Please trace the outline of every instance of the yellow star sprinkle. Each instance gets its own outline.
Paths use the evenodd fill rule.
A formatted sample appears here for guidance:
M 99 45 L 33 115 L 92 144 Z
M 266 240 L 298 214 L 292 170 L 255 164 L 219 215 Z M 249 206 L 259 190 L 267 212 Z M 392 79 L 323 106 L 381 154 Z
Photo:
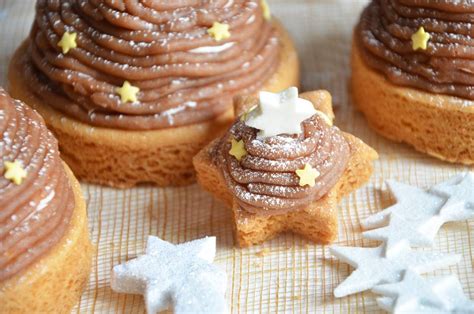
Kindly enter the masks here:
M 320 173 L 310 165 L 306 164 L 304 168 L 304 169 L 295 170 L 297 175 L 300 179 L 298 184 L 303 187 L 303 186 L 307 185 L 311 187 L 315 185 L 316 178 L 319 177 Z
M 136 102 L 137 100 L 137 95 L 140 90 L 139 88 L 132 85 L 127 81 L 125 81 L 122 87 L 116 89 L 116 92 L 120 95 L 122 103 L 132 102 Z
M 253 106 L 247 109 L 242 115 L 240 119 L 240 121 L 245 122 L 248 118 L 249 114 L 253 111 L 258 107 L 258 105 L 254 105 L 256 106 Z
M 212 27 L 207 30 L 208 34 L 212 37 L 217 41 L 221 41 L 221 40 L 229 38 L 231 35 L 229 31 L 229 25 L 227 24 L 222 24 L 218 22 L 214 22 Z
M 267 20 L 270 20 L 271 18 L 271 14 L 269 6 L 266 0 L 261 0 L 261 4 L 263 13 L 263 17 Z
M 57 45 L 62 48 L 63 54 L 67 54 L 70 50 L 77 47 L 76 39 L 77 37 L 77 33 L 73 33 L 65 32 L 60 40 Z
M 4 177 L 9 180 L 13 182 L 14 184 L 19 185 L 22 183 L 23 179 L 25 179 L 27 175 L 27 171 L 22 166 L 21 162 L 17 161 L 12 162 L 6 161 L 4 164 L 5 170 Z
M 233 138 L 231 140 L 231 148 L 229 152 L 229 154 L 233 156 L 239 161 L 241 161 L 242 158 L 247 155 L 247 152 L 245 148 L 243 140 L 238 141 Z
M 412 47 L 415 51 L 419 49 L 421 49 L 426 50 L 427 48 L 428 41 L 430 40 L 431 36 L 429 33 L 425 32 L 424 28 L 420 27 L 417 32 L 413 34 L 411 38 L 412 40 Z

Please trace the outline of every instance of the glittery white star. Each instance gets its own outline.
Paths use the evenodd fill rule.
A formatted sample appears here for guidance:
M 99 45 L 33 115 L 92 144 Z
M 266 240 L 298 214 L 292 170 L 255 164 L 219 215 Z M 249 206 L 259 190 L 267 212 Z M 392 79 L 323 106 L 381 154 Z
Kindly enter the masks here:
M 437 233 L 442 225 L 447 222 L 463 220 L 474 216 L 474 211 L 469 209 L 469 204 L 468 200 L 470 195 L 467 191 L 473 191 L 472 181 L 462 180 L 450 180 L 435 187 L 440 192 L 436 194 L 428 192 L 422 189 L 393 181 L 388 181 L 387 184 L 391 192 L 397 200 L 396 204 L 362 221 L 363 229 L 379 228 L 362 233 L 365 238 L 377 240 L 386 241 L 386 255 L 397 254 L 398 250 L 407 244 L 411 246 L 431 246 Z M 448 201 L 442 195 L 453 195 Z
M 469 313 L 474 312 L 474 302 L 468 299 L 463 292 L 460 282 L 455 276 L 439 277 L 425 279 L 412 270 L 406 270 L 403 278 L 400 282 L 376 286 L 371 291 L 386 296 L 377 299 L 378 305 L 385 310 L 394 313 Z
M 350 247 L 330 247 L 330 252 L 339 259 L 348 264 L 356 268 L 347 279 L 344 280 L 334 291 L 335 297 L 341 297 L 371 289 L 377 285 L 385 283 L 391 283 L 399 281 L 404 272 L 408 267 L 419 273 L 429 272 L 437 269 L 457 263 L 460 259 L 460 255 L 448 255 L 431 252 L 413 251 L 407 246 L 399 250 L 398 254 L 388 257 L 384 255 L 385 248 L 385 243 L 379 246 L 372 248 Z
M 177 245 L 172 244 L 155 237 L 149 236 L 145 255 L 116 266 L 113 269 L 111 286 L 114 291 L 124 293 L 143 294 L 145 300 L 147 313 L 156 313 L 166 309 L 171 301 L 175 313 L 188 313 L 192 312 L 207 313 L 222 313 L 227 312 L 225 299 L 226 279 L 226 274 L 212 264 L 215 256 L 216 237 L 209 237 Z
M 302 133 L 301 123 L 305 120 L 316 114 L 316 110 L 310 101 L 304 99 L 298 98 L 298 89 L 295 87 L 291 87 L 279 93 L 260 92 L 260 104 L 258 109 L 253 111 L 248 114 L 248 118 L 245 122 L 246 125 L 260 130 L 257 137 L 262 138 L 274 136 L 281 134 L 298 134 Z
M 440 211 L 440 215 L 451 220 L 462 220 L 469 219 L 474 217 L 474 174 L 470 172 L 463 173 L 456 176 L 447 181 L 437 185 L 431 188 L 431 192 L 447 199 Z

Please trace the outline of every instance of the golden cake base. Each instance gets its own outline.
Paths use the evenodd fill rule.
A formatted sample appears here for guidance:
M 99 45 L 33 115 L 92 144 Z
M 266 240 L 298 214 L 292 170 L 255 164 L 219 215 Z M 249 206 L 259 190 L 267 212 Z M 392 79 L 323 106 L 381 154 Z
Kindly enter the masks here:
M 411 88 L 395 86 L 382 75 L 368 67 L 361 58 L 359 49 L 354 38 L 352 52 L 352 73 L 351 84 L 353 103 L 366 117 L 370 126 L 377 132 L 393 141 L 407 143 L 419 151 L 449 162 L 468 164 L 474 164 L 474 102 L 452 96 L 431 93 Z
M 287 231 L 294 232 L 317 243 L 330 243 L 337 237 L 338 227 L 338 221 L 337 204 L 341 198 L 359 187 L 369 179 L 373 170 L 372 161 L 378 158 L 377 153 L 359 139 L 347 133 L 343 133 L 350 147 L 351 155 L 346 170 L 340 180 L 329 192 L 325 197 L 311 204 L 305 209 L 282 214 L 264 216 L 252 214 L 241 209 L 230 192 L 219 168 L 212 162 L 212 153 L 219 140 L 215 140 L 207 146 L 195 157 L 193 162 L 197 173 L 198 181 L 203 188 L 225 203 L 228 207 L 232 208 L 235 240 L 240 247 L 245 247 L 261 243 L 272 238 L 281 233 Z M 315 91 L 301 94 L 300 97 L 311 101 L 316 108 L 325 113 L 333 120 L 334 115 L 332 110 L 330 93 L 324 91 Z M 245 104 L 237 105 L 236 112 L 243 112 L 238 108 L 246 108 Z M 240 102 L 247 102 L 249 98 L 239 98 Z
M 27 46 L 26 41 L 16 52 L 11 62 L 9 72 L 9 90 L 12 97 L 19 99 L 35 109 L 42 115 L 48 126 L 59 140 L 59 146 L 63 158 L 79 179 L 94 183 L 123 188 L 131 187 L 139 183 L 151 183 L 161 186 L 176 186 L 189 184 L 195 181 L 195 174 L 192 164 L 192 158 L 198 151 L 227 128 L 233 120 L 233 110 L 229 110 L 215 119 L 207 122 L 180 127 L 146 131 L 134 131 L 91 126 L 64 115 L 44 102 L 33 93 L 22 75 Z M 291 39 L 279 22 L 275 21 L 275 25 L 278 29 L 281 46 L 279 65 L 277 71 L 266 83 L 262 90 L 277 92 L 291 86 L 299 86 L 299 63 L 296 51 Z
M 85 285 L 90 275 L 93 249 L 89 237 L 86 207 L 79 184 L 69 168 L 65 165 L 66 170 L 74 193 L 76 205 L 70 221 L 70 226 L 61 240 L 47 253 L 24 271 L 0 283 L 0 312 L 5 313 L 69 313 L 73 307 L 79 300 Z

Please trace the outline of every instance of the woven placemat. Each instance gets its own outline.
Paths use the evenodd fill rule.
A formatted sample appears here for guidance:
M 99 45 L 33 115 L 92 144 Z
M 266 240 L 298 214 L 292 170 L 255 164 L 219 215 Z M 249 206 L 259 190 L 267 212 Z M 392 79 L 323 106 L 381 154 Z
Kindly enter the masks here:
M 233 247 L 231 219 L 227 209 L 195 185 L 183 188 L 167 188 L 143 187 L 126 190 L 118 190 L 92 185 L 82 184 L 88 207 L 91 236 L 97 250 L 89 283 L 75 312 L 128 312 L 138 313 L 144 311 L 142 297 L 116 294 L 109 287 L 111 267 L 143 253 L 147 235 L 153 234 L 176 244 L 208 235 L 218 236 L 218 252 L 216 262 L 229 275 L 228 300 L 232 312 L 319 312 L 378 312 L 374 295 L 369 292 L 338 299 L 333 298 L 332 291 L 350 272 L 350 267 L 331 258 L 326 247 L 313 244 L 298 236 L 287 234 L 259 246 L 243 249 Z M 432 185 L 468 168 L 444 163 L 418 153 L 406 146 L 392 143 L 377 135 L 368 128 L 363 117 L 352 108 L 348 94 L 347 81 L 350 74 L 349 59 L 352 29 L 366 1 L 345 0 L 297 1 L 270 0 L 271 11 L 285 24 L 296 42 L 302 62 L 302 91 L 324 88 L 333 94 L 338 127 L 354 134 L 379 151 L 380 158 L 375 164 L 375 173 L 367 185 L 344 199 L 340 205 L 340 229 L 337 244 L 355 246 L 375 246 L 375 243 L 361 238 L 359 221 L 363 218 L 392 204 L 392 200 L 384 185 L 383 181 L 390 178 L 423 187 Z M 464 257 L 458 265 L 439 271 L 433 274 L 454 274 L 458 276 L 467 295 L 474 299 L 473 249 L 474 239 L 474 221 L 447 224 L 441 230 L 432 249 L 447 253 L 460 253 Z M 14 50 L 27 35 L 33 18 L 34 0 L 0 0 L 0 85 L 6 85 L 5 78 L 9 60 Z

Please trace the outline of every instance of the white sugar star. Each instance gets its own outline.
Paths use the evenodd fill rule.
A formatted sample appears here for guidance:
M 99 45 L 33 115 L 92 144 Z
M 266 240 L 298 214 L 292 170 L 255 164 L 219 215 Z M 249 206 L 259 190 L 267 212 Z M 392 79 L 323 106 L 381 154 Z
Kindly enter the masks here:
M 402 217 L 409 217 L 414 220 L 426 218 L 437 214 L 444 201 L 439 197 L 426 192 L 425 190 L 412 186 L 394 181 L 388 180 L 386 183 L 391 193 L 395 198 L 397 203 L 363 220 L 361 224 L 364 229 L 370 229 L 382 227 L 388 223 L 391 213 L 395 213 Z
M 335 297 L 342 297 L 370 289 L 377 285 L 385 283 L 391 283 L 399 281 L 404 270 L 410 268 L 419 273 L 429 272 L 437 269 L 457 263 L 460 259 L 460 255 L 446 255 L 439 253 L 417 251 L 413 251 L 407 246 L 399 250 L 398 254 L 390 257 L 385 257 L 385 243 L 375 248 L 345 247 L 330 247 L 330 252 L 339 259 L 346 263 L 356 268 L 347 279 L 344 280 L 334 291 Z
M 473 173 L 467 172 L 456 176 L 447 181 L 432 187 L 430 191 L 438 195 L 447 199 L 440 211 L 440 215 L 447 218 L 449 220 L 462 220 L 469 219 L 474 217 L 474 177 Z
M 474 302 L 468 299 L 463 292 L 459 280 L 454 276 L 440 277 L 425 279 L 420 276 L 411 270 L 407 270 L 402 281 L 395 283 L 376 286 L 372 291 L 385 296 L 376 300 L 379 306 L 387 311 L 395 313 L 468 313 L 474 311 Z
M 113 267 L 111 286 L 114 291 L 124 293 L 143 294 L 145 300 L 147 313 L 155 313 L 164 310 L 172 303 L 175 313 L 220 313 L 227 312 L 225 299 L 226 279 L 226 274 L 212 264 L 215 256 L 216 237 L 209 237 L 177 245 L 172 244 L 153 236 L 149 236 L 145 255 Z
M 257 137 L 262 138 L 274 136 L 281 134 L 298 134 L 302 133 L 301 123 L 318 112 L 316 110 L 310 101 L 304 99 L 298 98 L 298 89 L 295 87 L 291 87 L 279 93 L 260 92 L 260 103 L 259 110 L 253 110 L 249 115 L 248 119 L 245 121 L 246 125 L 260 130 Z
M 440 211 L 443 205 L 446 201 L 442 196 L 427 192 L 422 189 L 393 181 L 388 181 L 387 184 L 391 192 L 397 200 L 396 204 L 362 221 L 362 225 L 364 229 L 379 228 L 362 233 L 365 238 L 383 241 L 387 242 L 385 255 L 386 253 L 387 257 L 392 254 L 397 254 L 397 251 L 406 244 L 413 246 L 431 246 L 437 233 L 443 224 L 447 222 L 463 220 L 469 217 L 468 213 L 473 216 L 472 211 L 466 212 L 459 206 L 455 205 L 455 208 L 450 207 L 450 213 Z M 452 185 L 446 186 L 444 183 L 443 188 L 449 189 Z M 461 204 L 459 201 L 453 204 Z M 444 205 L 444 209 L 448 206 Z

